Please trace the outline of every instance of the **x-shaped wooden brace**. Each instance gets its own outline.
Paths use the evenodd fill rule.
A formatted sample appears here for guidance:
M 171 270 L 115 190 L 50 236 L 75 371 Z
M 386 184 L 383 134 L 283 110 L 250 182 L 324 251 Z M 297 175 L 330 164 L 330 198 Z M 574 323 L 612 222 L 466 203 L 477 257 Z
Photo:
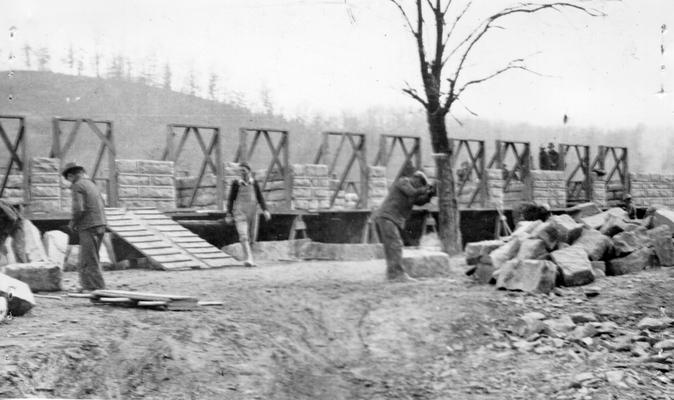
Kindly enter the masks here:
M 217 170 L 214 165 L 210 157 L 217 144 L 218 140 L 218 136 L 217 133 L 212 135 L 211 141 L 207 149 L 205 146 L 205 142 L 202 148 L 204 152 L 205 156 L 201 164 L 197 180 L 193 189 L 190 197 L 189 206 L 192 206 L 196 197 L 197 192 L 200 186 L 207 167 L 210 165 L 213 169 L 213 173 L 217 176 Z
M 265 177 L 260 188 L 263 190 L 265 189 L 272 171 L 276 165 L 283 175 L 286 171 L 280 159 L 280 153 L 287 144 L 287 135 L 285 131 L 271 131 L 281 133 L 281 137 L 275 146 L 269 134 L 270 130 L 255 130 L 255 134 L 247 153 L 247 159 L 251 158 L 261 136 L 264 137 L 271 154 L 271 159 L 268 165 L 267 165 Z
M 23 127 L 23 121 L 21 121 L 21 125 L 15 139 L 14 144 L 12 144 L 0 121 L 0 136 L 10 154 L 10 158 L 0 189 L 0 196 L 3 196 L 5 188 L 13 167 L 14 163 L 16 163 L 19 170 L 23 170 L 23 160 L 19 157 L 18 152 L 19 147 L 22 141 L 24 132 Z
M 350 134 L 351 133 L 341 133 L 343 141 L 345 136 L 351 145 L 352 153 L 340 178 L 339 183 L 333 192 L 330 202 L 330 206 L 332 207 L 338 195 L 340 190 L 342 190 L 345 181 L 357 157 L 362 151 L 365 140 L 363 136 Z M 362 193 L 359 189 L 355 191 L 359 199 L 359 204 L 362 204 L 366 200 L 362 198 Z M 368 167 L 361 164 L 364 164 L 359 161 L 361 172 Z M 340 146 L 340 152 L 337 152 L 333 160 L 333 164 L 340 154 L 341 150 Z M 356 135 L 359 139 L 358 144 L 353 140 Z M 332 174 L 332 170 L 328 173 Z
M 474 203 L 481 189 L 481 186 L 486 183 L 483 177 L 485 171 L 480 171 L 479 166 L 479 160 L 484 157 L 484 142 L 478 140 L 458 139 L 459 143 L 457 147 L 455 161 L 461 153 L 462 148 L 465 148 L 470 161 L 470 172 L 474 171 L 481 181 L 472 194 L 468 206 L 469 207 Z M 470 174 L 466 174 L 459 183 L 458 195 L 461 195 Z M 473 153 L 473 150 L 470 145 L 472 143 L 476 143 L 478 147 L 477 149 L 477 153 Z

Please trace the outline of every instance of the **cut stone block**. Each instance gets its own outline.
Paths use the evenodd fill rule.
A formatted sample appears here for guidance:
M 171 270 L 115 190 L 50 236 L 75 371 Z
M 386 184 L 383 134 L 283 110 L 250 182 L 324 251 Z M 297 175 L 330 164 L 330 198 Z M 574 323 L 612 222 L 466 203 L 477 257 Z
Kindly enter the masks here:
M 37 262 L 48 261 L 48 258 L 42 242 L 40 231 L 27 219 L 23 219 L 23 225 L 25 249 L 27 259 L 26 262 Z
M 651 243 L 653 247 L 660 266 L 674 266 L 674 244 L 672 241 L 672 233 L 670 227 L 667 225 L 661 225 L 653 229 L 647 231 L 647 234 L 651 240 Z
M 653 216 L 653 226 L 656 227 L 663 225 L 669 226 L 670 230 L 674 233 L 674 211 L 667 209 L 662 209 L 656 210 Z
M 606 263 L 603 261 L 591 261 L 592 268 L 595 276 L 595 280 L 598 279 L 606 277 Z
M 533 221 L 522 221 L 518 222 L 512 234 L 513 236 L 517 236 L 523 238 L 530 236 L 533 231 L 540 225 L 543 223 L 541 220 L 537 220 Z
M 580 235 L 582 231 L 583 225 L 576 222 L 569 216 L 565 214 L 550 217 L 547 222 L 549 222 L 559 233 L 559 240 L 567 243 L 571 243 L 577 239 Z
M 581 218 L 581 222 L 590 228 L 595 229 L 600 229 L 606 222 L 608 218 L 612 216 L 619 217 L 623 219 L 627 219 L 627 215 L 626 211 L 617 207 L 615 207 L 610 209 L 599 214 Z
M 488 240 L 484 241 L 467 243 L 464 251 L 466 262 L 470 265 L 475 265 L 480 259 L 480 257 L 489 255 L 492 251 L 504 245 L 506 243 L 501 240 Z
M 581 222 L 582 218 L 590 217 L 602 213 L 601 209 L 596 203 L 592 202 L 587 202 L 585 203 L 578 204 L 568 209 L 567 208 L 567 212 L 576 222 Z
M 402 264 L 405 271 L 412 277 L 418 278 L 425 277 L 431 277 L 446 276 L 450 275 L 450 262 L 449 257 L 446 253 L 439 251 L 432 251 L 420 249 L 404 249 Z
M 499 271 L 496 285 L 497 289 L 518 290 L 529 292 L 537 292 L 548 293 L 554 288 L 556 277 L 556 268 L 554 264 L 549 261 L 543 260 L 520 260 L 516 259 L 507 262 Z
M 507 261 L 512 259 L 518 254 L 519 248 L 521 244 L 521 240 L 516 237 L 512 237 L 511 240 L 502 246 L 492 251 L 488 256 L 481 259 L 481 262 L 487 263 L 493 265 L 497 269 L 501 268 L 502 265 Z
M 638 272 L 650 266 L 654 265 L 655 252 L 652 248 L 645 247 L 636 251 L 625 257 L 619 258 L 615 258 L 607 262 L 606 269 L 606 274 L 611 276 L 616 275 L 620 275 Z
M 48 259 L 62 268 L 64 264 L 69 238 L 67 234 L 60 231 L 54 230 L 45 232 L 42 238 L 42 240 Z
M 543 259 L 548 255 L 545 242 L 540 239 L 524 239 L 521 244 L 518 252 L 516 256 L 517 259 L 525 260 L 528 259 L 534 260 Z
M 561 240 L 560 235 L 560 231 L 550 222 L 546 222 L 539 225 L 531 234 L 532 237 L 541 239 L 545 242 L 547 250 L 553 250 Z
M 0 273 L 0 295 L 5 295 L 11 293 L 12 297 L 8 304 L 10 313 L 15 316 L 19 316 L 23 315 L 31 309 L 36 303 L 32 292 L 27 284 L 23 282 L 2 273 Z
M 552 252 L 551 255 L 552 259 L 559 268 L 560 271 L 561 281 L 564 286 L 578 286 L 587 284 L 594 281 L 594 275 L 591 263 L 584 249 L 579 246 L 570 246 L 570 247 Z
M 628 229 L 628 223 L 626 222 L 627 216 L 623 217 L 614 215 L 608 215 L 606 220 L 599 230 L 603 234 L 611 237 Z
M 614 254 L 619 257 L 627 255 L 643 247 L 649 246 L 651 243 L 651 239 L 646 233 L 646 229 L 642 228 L 628 231 L 625 231 L 615 235 L 612 239 Z
M 38 262 L 32 263 L 10 264 L 0 268 L 1 272 L 15 279 L 19 280 L 28 284 L 31 290 L 35 292 L 46 291 L 58 291 L 62 290 L 62 272 L 60 267 L 54 263 L 50 262 Z
M 37 157 L 31 160 L 31 171 L 36 172 L 59 173 L 60 163 L 60 159 L 55 158 Z
M 612 244 L 611 239 L 594 229 L 584 228 L 580 236 L 573 244 L 575 246 L 579 246 L 585 250 L 590 260 L 601 260 L 611 250 Z
M 496 270 L 494 266 L 490 264 L 478 263 L 474 272 L 473 277 L 477 282 L 484 284 L 491 283 L 493 280 L 493 275 Z

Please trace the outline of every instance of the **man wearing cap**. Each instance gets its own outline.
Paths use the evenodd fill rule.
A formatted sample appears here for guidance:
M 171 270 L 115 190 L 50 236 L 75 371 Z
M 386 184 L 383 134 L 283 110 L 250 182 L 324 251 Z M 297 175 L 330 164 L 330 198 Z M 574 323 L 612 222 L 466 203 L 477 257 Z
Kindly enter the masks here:
M 252 253 L 250 242 L 253 237 L 256 228 L 257 206 L 259 204 L 266 220 L 270 220 L 271 215 L 267 209 L 265 201 L 257 181 L 253 177 L 251 173 L 251 169 L 248 163 L 242 162 L 240 165 L 241 178 L 232 182 L 228 199 L 226 220 L 229 224 L 233 218 L 245 258 L 244 265 L 250 267 L 255 266 Z
M 636 209 L 632 203 L 632 196 L 629 194 L 625 194 L 623 198 L 623 203 L 620 207 L 625 210 L 627 213 L 629 219 L 636 219 Z
M 103 199 L 99 190 L 95 183 L 87 176 L 83 167 L 74 162 L 70 162 L 63 168 L 62 175 L 71 183 L 72 201 L 72 218 L 69 226 L 78 233 L 80 245 L 80 256 L 78 269 L 80 280 L 81 290 L 90 291 L 104 288 L 105 286 L 99 259 L 99 252 L 105 230 L 106 222 Z
M 379 238 L 384 247 L 387 269 L 387 279 L 394 281 L 413 281 L 402 268 L 402 255 L 403 243 L 401 235 L 405 222 L 411 214 L 414 205 L 422 205 L 428 203 L 435 194 L 435 187 L 428 184 L 428 179 L 422 171 L 415 171 L 410 178 L 404 176 L 398 179 L 390 188 L 387 196 L 381 206 L 374 214 L 374 220 Z

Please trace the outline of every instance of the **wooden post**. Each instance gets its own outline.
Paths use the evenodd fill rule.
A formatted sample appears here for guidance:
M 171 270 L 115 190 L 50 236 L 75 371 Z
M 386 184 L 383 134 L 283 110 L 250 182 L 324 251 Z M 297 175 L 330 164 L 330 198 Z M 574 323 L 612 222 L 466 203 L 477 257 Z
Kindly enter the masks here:
M 21 156 L 23 160 L 22 171 L 23 189 L 23 197 L 25 205 L 29 204 L 30 200 L 30 190 L 26 189 L 30 187 L 30 156 L 28 136 L 25 129 L 25 119 L 22 117 L 20 121 L 20 129 L 19 133 L 21 136 L 22 149 L 21 150 Z
M 368 208 L 369 198 L 369 167 L 367 163 L 367 151 L 366 136 L 364 135 L 359 138 L 361 138 L 360 155 L 359 159 L 360 169 L 361 191 L 361 195 L 362 199 L 360 202 L 361 208 Z
M 247 162 L 247 133 L 245 129 L 241 128 L 239 131 L 239 143 L 237 155 L 236 162 L 240 163 L 245 162 Z
M 285 130 L 282 134 L 280 145 L 283 146 L 283 174 L 285 185 L 285 199 L 286 203 L 285 208 L 289 211 L 292 207 L 292 198 L 293 186 L 292 171 L 290 165 L 290 154 L 289 150 L 290 144 L 289 132 Z
M 116 162 L 116 149 L 114 148 L 113 127 L 112 120 L 107 123 L 107 129 L 106 136 L 109 142 L 108 147 L 108 160 L 109 182 L 108 204 L 112 207 L 118 207 L 118 184 Z
M 624 181 L 623 183 L 625 195 L 631 193 L 631 183 L 629 174 L 628 153 L 628 148 L 626 147 L 624 148 L 623 148 L 624 170 Z
M 216 173 L 216 193 L 217 209 L 221 211 L 224 209 L 224 168 L 222 158 L 222 148 L 221 137 L 219 128 L 214 128 L 214 139 L 216 142 L 215 151 Z M 206 157 L 210 158 L 210 154 Z
M 522 179 L 524 186 L 524 201 L 531 201 L 533 198 L 533 182 L 531 177 L 530 168 L 530 144 L 525 142 L 524 147 L 524 151 L 522 156 L 524 160 L 521 162 L 522 168 Z
M 480 172 L 481 176 L 479 176 L 480 182 L 481 199 L 480 202 L 481 207 L 486 207 L 487 199 L 489 198 L 488 187 L 488 183 L 486 167 L 486 152 L 485 141 L 481 140 L 479 143 L 479 150 L 481 155 L 479 159 L 480 165 Z

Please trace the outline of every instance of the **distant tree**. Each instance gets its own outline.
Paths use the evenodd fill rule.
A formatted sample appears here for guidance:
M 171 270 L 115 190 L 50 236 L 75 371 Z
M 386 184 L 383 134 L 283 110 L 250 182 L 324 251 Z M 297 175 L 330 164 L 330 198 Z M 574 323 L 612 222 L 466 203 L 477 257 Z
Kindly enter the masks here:
M 31 69 L 31 59 L 32 49 L 30 45 L 26 43 L 23 48 L 24 55 L 25 59 L 25 65 L 27 69 Z
M 274 115 L 274 108 L 272 94 L 270 88 L 264 82 L 260 90 L 260 97 L 264 111 L 268 115 Z
M 110 62 L 107 73 L 107 77 L 113 79 L 123 79 L 124 75 L 124 57 L 118 54 L 113 57 Z
M 102 59 L 102 55 L 97 48 L 96 50 L 95 48 L 94 54 L 92 60 L 93 65 L 95 74 L 97 78 L 100 78 L 100 70 Z
M 215 72 L 211 72 L 209 76 L 208 85 L 208 94 L 210 99 L 215 101 L 217 97 L 216 92 L 217 94 L 217 88 L 219 79 L 216 73 Z
M 195 96 L 198 92 L 200 88 L 197 82 L 197 76 L 195 71 L 192 67 L 190 70 L 186 79 L 186 84 L 187 94 Z
M 164 89 L 171 90 L 172 77 L 172 73 L 170 65 L 167 61 L 164 66 L 164 70 L 163 74 L 162 85 Z
M 42 47 L 37 51 L 36 55 L 38 66 L 38 70 L 43 71 L 48 70 L 49 66 L 48 65 L 51 59 L 51 56 L 47 47 Z
M 68 69 L 70 73 L 73 73 L 75 70 L 76 61 L 75 52 L 72 44 L 70 44 L 67 52 L 65 56 L 62 60 L 63 64 L 64 63 Z
M 147 85 L 153 86 L 156 80 L 157 66 L 157 59 L 155 53 L 150 53 L 145 59 L 141 68 L 140 81 Z
M 125 66 L 125 76 L 126 80 L 130 81 L 132 80 L 133 72 L 133 65 L 132 61 L 128 58 L 125 58 L 124 64 Z
M 414 52 L 419 62 L 419 68 L 423 93 L 409 85 L 402 91 L 422 105 L 425 111 L 437 170 L 439 206 L 439 222 L 438 231 L 444 252 L 455 254 L 461 252 L 461 240 L 459 228 L 459 215 L 451 163 L 453 149 L 447 133 L 445 117 L 452 114 L 452 107 L 458 103 L 464 91 L 511 70 L 528 70 L 524 64 L 524 59 L 517 58 L 483 76 L 466 78 L 467 72 L 471 69 L 470 58 L 477 44 L 482 42 L 486 35 L 505 28 L 500 24 L 508 17 L 514 15 L 528 15 L 547 10 L 575 9 L 590 15 L 600 14 L 581 5 L 568 2 L 552 2 L 541 4 L 522 2 L 489 15 L 476 25 L 469 26 L 468 35 L 459 37 L 456 26 L 467 22 L 464 18 L 472 3 L 468 1 L 464 7 L 458 9 L 452 0 L 389 0 L 399 9 L 414 40 L 415 48 Z

